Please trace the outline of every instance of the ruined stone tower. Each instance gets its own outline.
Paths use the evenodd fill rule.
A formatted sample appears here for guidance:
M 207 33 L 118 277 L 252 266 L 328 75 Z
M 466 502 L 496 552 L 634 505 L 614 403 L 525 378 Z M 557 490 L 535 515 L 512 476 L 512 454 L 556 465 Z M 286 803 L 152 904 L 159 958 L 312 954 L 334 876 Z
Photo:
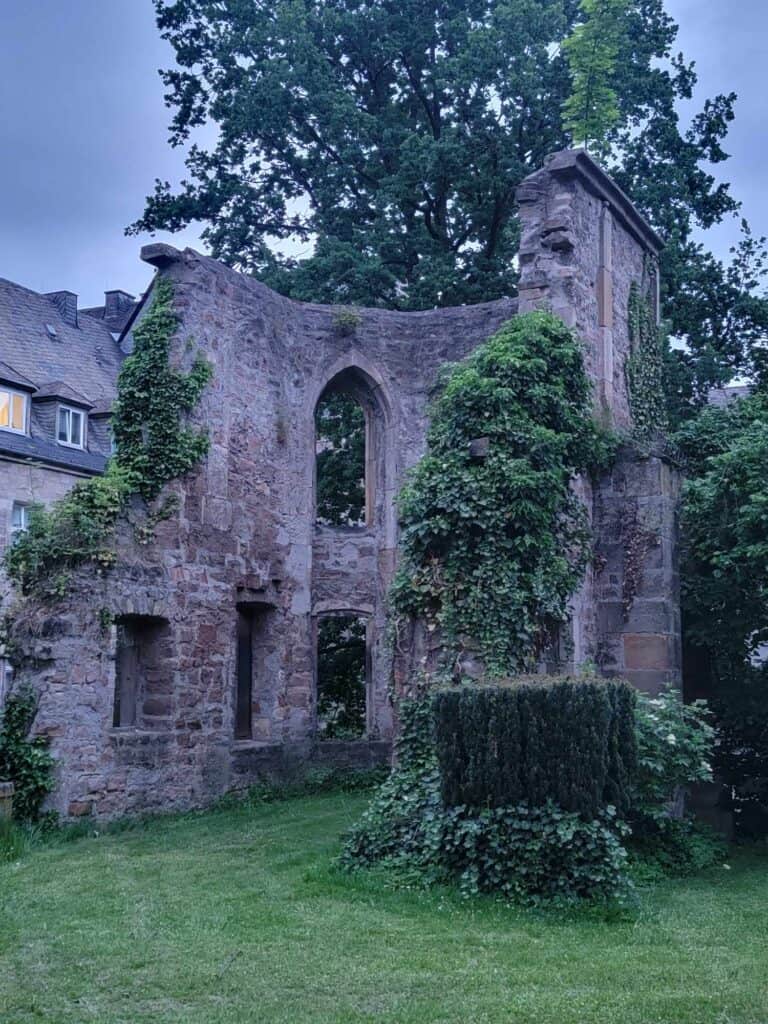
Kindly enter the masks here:
M 89 813 L 101 816 L 202 804 L 225 791 L 308 759 L 366 765 L 387 758 L 393 725 L 388 690 L 393 671 L 386 636 L 386 595 L 396 559 L 397 523 L 394 499 L 406 471 L 423 453 L 429 403 L 441 365 L 463 358 L 511 317 L 534 308 L 550 308 L 583 338 L 598 414 L 620 429 L 631 426 L 624 366 L 630 350 L 628 307 L 630 285 L 652 276 L 660 241 L 617 187 L 583 151 L 558 153 L 517 191 L 522 229 L 519 296 L 474 306 L 413 313 L 361 309 L 353 330 L 340 330 L 337 309 L 290 300 L 209 258 L 163 245 L 146 246 L 141 257 L 173 282 L 179 322 L 172 359 L 182 367 L 191 361 L 190 338 L 212 364 L 213 376 L 194 417 L 210 433 L 210 453 L 194 474 L 169 486 L 178 498 L 178 511 L 158 527 L 154 542 L 141 546 L 127 521 L 119 529 L 117 565 L 101 579 L 84 570 L 74 575 L 67 599 L 53 608 L 30 608 L 20 620 L 28 648 L 18 678 L 31 679 L 41 696 L 36 729 L 50 735 L 59 767 L 53 806 L 67 816 Z M 679 635 L 675 558 L 676 477 L 661 459 L 626 452 L 600 483 L 579 482 L 596 535 L 596 559 L 574 601 L 568 661 L 593 662 L 648 689 L 679 679 Z M 364 525 L 333 528 L 317 523 L 315 511 L 315 408 L 329 386 L 355 396 L 366 416 L 366 493 Z M 345 612 L 366 619 L 366 735 L 362 740 L 316 742 L 316 629 L 322 617 Z M 123 632 L 123 670 L 117 662 L 115 621 Z M 624 568 L 634 558 L 631 580 Z

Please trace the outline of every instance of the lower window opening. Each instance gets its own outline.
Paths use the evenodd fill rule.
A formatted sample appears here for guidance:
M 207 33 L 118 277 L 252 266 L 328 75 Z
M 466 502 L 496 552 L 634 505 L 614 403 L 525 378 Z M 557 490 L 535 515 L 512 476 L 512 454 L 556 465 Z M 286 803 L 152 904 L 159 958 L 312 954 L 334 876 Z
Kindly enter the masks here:
M 237 624 L 237 672 L 235 722 L 235 739 L 250 739 L 252 734 L 253 670 L 254 617 L 254 611 L 250 608 L 239 608 Z
M 368 660 L 365 618 L 352 615 L 334 615 L 320 618 L 317 624 L 317 707 L 318 737 L 322 740 L 353 740 L 363 738 L 366 733 Z
M 165 728 L 169 726 L 172 710 L 172 694 L 171 679 L 165 663 L 165 650 L 162 642 L 168 631 L 168 623 L 164 620 L 148 616 L 125 616 L 116 621 L 117 636 L 113 720 L 114 727 Z
M 273 737 L 275 705 L 279 676 L 280 651 L 275 639 L 273 609 L 271 604 L 257 602 L 251 603 L 245 602 L 237 606 L 236 664 L 234 686 L 234 739 L 239 740 L 271 741 Z

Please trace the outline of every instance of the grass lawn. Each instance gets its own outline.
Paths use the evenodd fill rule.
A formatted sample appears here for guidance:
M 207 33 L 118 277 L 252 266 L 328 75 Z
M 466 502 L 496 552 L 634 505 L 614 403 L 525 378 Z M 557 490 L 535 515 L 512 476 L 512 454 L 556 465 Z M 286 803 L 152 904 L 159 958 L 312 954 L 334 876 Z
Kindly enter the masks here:
M 345 877 L 332 868 L 341 832 L 357 818 L 368 797 L 332 794 L 264 806 L 158 820 L 140 830 L 53 844 L 30 852 L 18 865 L 0 865 L 0 1019 L 4 1024 L 76 1022 L 177 1024 L 282 1024 L 370 1022 L 381 1024 L 472 1024 L 522 1022 L 541 1024 L 666 1024 L 767 1024 L 768 1008 L 768 857 L 735 856 L 730 872 L 720 868 L 694 880 L 666 882 L 647 895 L 636 919 L 613 922 L 582 914 L 560 917 L 512 909 L 488 901 L 466 902 L 450 894 L 392 891 L 382 876 Z

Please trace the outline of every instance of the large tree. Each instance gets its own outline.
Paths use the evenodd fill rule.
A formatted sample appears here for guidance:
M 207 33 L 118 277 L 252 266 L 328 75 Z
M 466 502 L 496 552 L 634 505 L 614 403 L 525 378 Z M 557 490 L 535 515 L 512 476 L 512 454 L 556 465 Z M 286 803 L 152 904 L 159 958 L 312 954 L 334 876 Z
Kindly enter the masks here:
M 696 79 L 693 66 L 672 51 L 677 29 L 659 0 L 241 0 L 155 0 L 159 29 L 175 50 L 177 66 L 162 73 L 172 109 L 171 143 L 187 146 L 196 127 L 212 121 L 219 127 L 217 142 L 211 149 L 189 145 L 188 178 L 177 191 L 160 181 L 132 231 L 176 230 L 193 221 L 202 222 L 213 254 L 298 298 L 414 309 L 495 298 L 515 290 L 515 188 L 550 152 L 569 145 L 581 98 L 598 105 L 584 108 L 586 136 L 603 131 L 595 146 L 625 189 L 667 240 L 663 271 L 665 314 L 673 333 L 687 342 L 687 355 L 672 355 L 671 379 L 684 400 L 744 366 L 752 341 L 768 327 L 768 304 L 749 295 L 758 253 L 746 246 L 736 271 L 712 258 L 693 233 L 737 212 L 738 203 L 707 169 L 727 158 L 721 146 L 733 116 L 734 94 L 709 99 L 687 128 L 680 129 L 676 102 L 690 98 Z M 281 255 L 287 241 L 313 243 L 311 255 L 302 259 Z M 592 88 L 589 42 L 598 61 L 597 89 Z M 610 46 L 602 46 L 601 24 L 609 16 Z

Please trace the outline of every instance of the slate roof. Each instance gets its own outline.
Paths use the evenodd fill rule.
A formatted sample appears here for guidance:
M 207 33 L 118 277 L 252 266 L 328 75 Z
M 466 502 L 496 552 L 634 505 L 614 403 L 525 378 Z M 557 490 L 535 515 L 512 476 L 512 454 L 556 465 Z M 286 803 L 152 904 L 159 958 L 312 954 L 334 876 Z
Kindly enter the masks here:
M 77 405 L 81 405 L 93 409 L 94 403 L 89 402 L 87 398 L 80 392 L 69 386 L 66 382 L 60 381 L 54 381 L 43 385 L 35 391 L 34 396 L 35 400 L 40 400 L 46 398 L 59 398 L 67 402 Z
M 36 391 L 35 384 L 22 374 L 4 362 L 0 361 L 0 380 L 7 384 L 17 385 L 21 390 Z
M 77 395 L 78 402 L 103 409 L 109 407 L 116 396 L 117 375 L 124 356 L 107 324 L 79 310 L 77 328 L 65 321 L 53 301 L 45 296 L 0 277 L 0 375 L 6 379 L 13 375 L 19 385 L 42 389 L 40 397 L 50 396 L 52 389 L 62 392 L 61 397 Z M 105 453 L 80 450 L 57 445 L 54 438 L 42 435 L 39 419 L 33 415 L 31 419 L 31 438 L 0 429 L 0 453 L 44 462 L 88 472 L 100 472 L 105 465 Z M 51 336 L 46 325 L 54 327 L 55 337 Z
M 60 446 L 56 442 L 37 437 L 32 437 L 0 429 L 0 456 L 7 455 L 17 458 L 22 458 L 26 461 L 43 463 L 91 473 L 103 473 L 107 461 L 105 455 L 90 451 Z

